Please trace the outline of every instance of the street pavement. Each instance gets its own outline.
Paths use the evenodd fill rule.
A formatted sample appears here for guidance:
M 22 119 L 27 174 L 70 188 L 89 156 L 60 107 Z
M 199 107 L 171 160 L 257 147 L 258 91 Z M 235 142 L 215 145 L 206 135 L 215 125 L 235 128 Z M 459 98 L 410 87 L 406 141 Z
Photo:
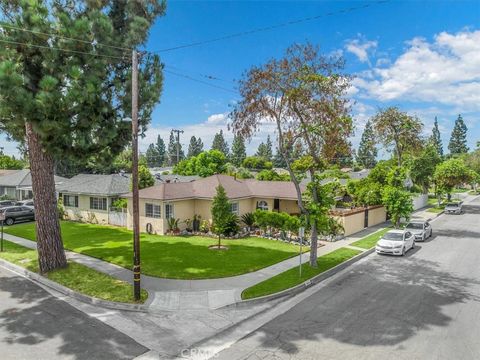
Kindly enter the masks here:
M 215 359 L 227 360 L 244 359 L 252 360 L 293 359 L 309 360 L 332 359 L 410 359 L 456 359 L 461 360 L 480 359 L 480 197 L 464 206 L 465 213 L 461 215 L 443 215 L 432 222 L 434 236 L 426 242 L 417 244 L 416 249 L 408 252 L 406 257 L 395 257 L 373 254 L 357 263 L 308 297 L 215 356 Z
M 65 302 L 54 297 L 34 283 L 7 270 L 0 268 L 0 359 L 5 360 L 33 359 L 37 360 L 72 359 L 78 360 L 107 359 L 131 359 L 144 353 L 149 350 L 129 337 L 98 320 L 85 314 Z

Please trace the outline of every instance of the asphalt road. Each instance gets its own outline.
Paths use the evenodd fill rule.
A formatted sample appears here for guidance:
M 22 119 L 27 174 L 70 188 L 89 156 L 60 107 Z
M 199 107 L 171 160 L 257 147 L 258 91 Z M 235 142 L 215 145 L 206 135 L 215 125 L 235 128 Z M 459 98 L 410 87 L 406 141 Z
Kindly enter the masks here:
M 219 354 L 215 359 L 229 360 L 242 359 L 254 360 L 289 359 L 315 360 L 326 359 L 410 359 L 473 359 L 480 359 L 480 198 L 465 207 L 465 213 L 461 215 L 443 215 L 432 223 L 434 236 L 425 243 L 420 243 L 403 258 L 373 254 L 358 263 L 314 294 Z
M 130 338 L 98 320 L 90 317 L 61 300 L 54 297 L 37 285 L 0 267 L 0 359 L 5 360 L 13 359 L 17 360 L 28 359 L 36 360 L 73 359 L 77 360 L 114 359 L 131 359 L 144 353 L 148 350 Z

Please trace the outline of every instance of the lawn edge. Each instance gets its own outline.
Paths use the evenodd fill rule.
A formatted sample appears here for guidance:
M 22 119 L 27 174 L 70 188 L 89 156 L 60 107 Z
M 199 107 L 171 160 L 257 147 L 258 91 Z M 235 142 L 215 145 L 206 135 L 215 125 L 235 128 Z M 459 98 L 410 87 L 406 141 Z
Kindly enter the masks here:
M 0 259 L 0 266 L 32 281 L 40 284 L 46 287 L 85 303 L 110 309 L 138 312 L 148 312 L 149 306 L 147 304 L 151 296 L 148 297 L 145 304 L 133 304 L 109 301 L 97 298 L 78 292 L 36 273 L 3 259 Z
M 290 288 L 271 294 L 244 300 L 238 301 L 233 304 L 227 305 L 221 308 L 222 309 L 236 307 L 251 306 L 249 305 L 259 304 L 284 297 L 291 297 L 302 292 L 308 288 L 321 282 L 336 274 L 341 271 L 365 257 L 376 251 L 372 248 L 367 250 L 366 250 L 357 255 L 313 277 L 302 283 Z

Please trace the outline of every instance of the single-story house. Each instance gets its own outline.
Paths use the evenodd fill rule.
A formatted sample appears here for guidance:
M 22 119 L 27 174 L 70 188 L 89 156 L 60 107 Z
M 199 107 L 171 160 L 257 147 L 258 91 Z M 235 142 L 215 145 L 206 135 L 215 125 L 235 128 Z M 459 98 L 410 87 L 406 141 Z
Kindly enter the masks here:
M 65 211 L 65 215 L 68 219 L 101 224 L 108 224 L 112 223 L 111 210 L 115 201 L 119 199 L 122 194 L 127 194 L 130 190 L 130 174 L 112 174 L 108 175 L 88 174 L 79 174 L 65 181 L 58 189 Z
M 194 215 L 201 216 L 201 219 L 211 221 L 212 217 L 210 209 L 212 204 L 212 200 L 216 193 L 216 189 L 219 185 L 223 186 L 230 200 L 232 212 L 240 216 L 246 213 L 253 212 L 257 209 L 285 212 L 292 214 L 298 214 L 297 195 L 293 182 L 267 181 L 260 181 L 252 179 L 238 179 L 225 175 L 214 175 L 209 177 L 187 182 L 162 183 L 139 191 L 140 219 L 140 231 L 146 231 L 147 224 L 151 224 L 153 233 L 164 234 L 168 231 L 167 219 L 172 218 L 178 218 L 180 230 L 186 227 L 184 221 L 188 219 L 192 220 Z M 132 194 L 125 195 L 128 200 L 127 228 L 132 228 Z
M 32 185 L 32 181 L 31 174 L 29 169 L 23 169 L 21 170 L 1 170 L 0 175 L 0 197 L 5 195 L 9 198 L 17 200 L 25 200 L 33 198 Z M 57 192 L 59 186 L 64 183 L 67 179 L 59 176 L 55 176 L 55 184 L 57 188 Z

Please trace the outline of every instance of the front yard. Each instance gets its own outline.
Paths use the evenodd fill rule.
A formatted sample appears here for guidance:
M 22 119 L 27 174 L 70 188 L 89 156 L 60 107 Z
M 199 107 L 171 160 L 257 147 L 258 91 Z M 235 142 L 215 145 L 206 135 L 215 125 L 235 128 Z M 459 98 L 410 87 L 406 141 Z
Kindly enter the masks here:
M 128 283 L 121 281 L 80 264 L 70 261 L 69 266 L 65 269 L 60 269 L 50 272 L 45 275 L 49 279 L 78 292 L 101 299 L 111 301 L 133 303 L 133 286 Z M 37 273 L 39 272 L 37 256 L 37 251 L 4 240 L 4 252 L 0 252 L 0 258 Z M 142 303 L 146 300 L 148 295 L 146 291 L 142 289 L 141 298 Z
M 298 254 L 299 250 L 298 246 L 278 241 L 254 237 L 235 240 L 222 240 L 222 244 L 228 246 L 230 250 L 222 251 L 208 249 L 209 245 L 216 244 L 216 239 L 198 236 L 164 236 L 141 234 L 141 256 L 142 274 L 165 278 L 182 279 L 202 279 L 228 277 L 255 271 L 282 261 Z M 131 269 L 133 256 L 132 245 L 132 232 L 126 229 L 105 226 L 63 221 L 61 225 L 64 245 L 66 249 L 94 257 Z M 4 228 L 6 233 L 35 241 L 35 223 L 24 223 Z

